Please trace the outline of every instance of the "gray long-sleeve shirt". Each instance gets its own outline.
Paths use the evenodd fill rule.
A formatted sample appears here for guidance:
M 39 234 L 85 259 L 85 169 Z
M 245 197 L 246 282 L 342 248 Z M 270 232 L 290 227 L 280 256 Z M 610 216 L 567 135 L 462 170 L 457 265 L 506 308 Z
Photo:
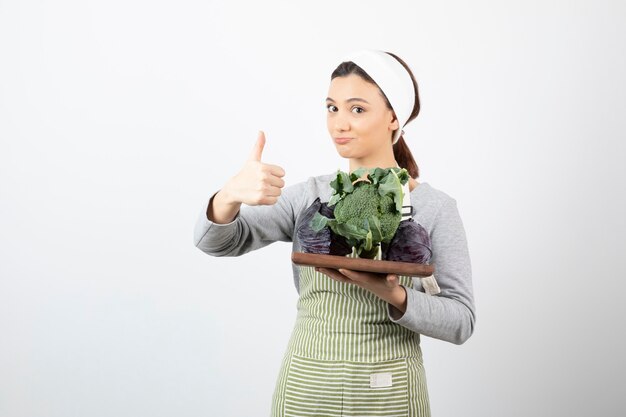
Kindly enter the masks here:
M 419 279 L 413 279 L 413 288 L 407 288 L 407 310 L 397 321 L 388 310 L 390 320 L 417 333 L 457 344 L 463 344 L 473 333 L 475 318 L 471 266 L 464 227 L 458 211 L 456 200 L 445 193 L 423 181 L 410 194 L 414 214 L 413 218 L 429 232 L 431 240 L 432 256 L 429 263 L 434 264 L 434 275 L 441 290 L 437 295 L 426 295 Z M 306 181 L 285 187 L 277 203 L 269 206 L 252 206 L 242 205 L 235 219 L 227 224 L 214 223 L 207 218 L 208 204 L 203 206 L 194 227 L 194 245 L 211 256 L 239 256 L 277 241 L 292 242 L 293 251 L 300 251 L 300 244 L 295 233 L 304 210 L 319 196 L 322 202 L 329 200 L 332 192 L 330 181 L 337 175 L 333 173 L 310 178 Z M 299 267 L 293 264 L 293 273 L 296 288 L 299 292 Z

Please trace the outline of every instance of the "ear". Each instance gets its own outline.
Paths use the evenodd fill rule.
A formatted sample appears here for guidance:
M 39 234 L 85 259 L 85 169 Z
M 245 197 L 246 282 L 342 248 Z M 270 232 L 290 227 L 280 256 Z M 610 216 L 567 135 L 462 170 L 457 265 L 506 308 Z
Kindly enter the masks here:
M 400 128 L 399 123 L 394 113 L 392 113 L 392 119 L 389 126 L 389 130 L 394 131 Z

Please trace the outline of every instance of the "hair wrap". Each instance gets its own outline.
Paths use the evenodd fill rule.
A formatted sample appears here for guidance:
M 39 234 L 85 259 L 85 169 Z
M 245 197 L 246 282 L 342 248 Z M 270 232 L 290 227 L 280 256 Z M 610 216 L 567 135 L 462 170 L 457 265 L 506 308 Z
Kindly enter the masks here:
M 342 58 L 342 62 L 351 61 L 368 74 L 374 81 L 382 91 L 387 98 L 398 120 L 399 126 L 393 137 L 393 145 L 397 142 L 402 133 L 402 129 L 407 122 L 413 110 L 415 97 L 414 92 L 414 86 L 411 77 L 403 65 L 394 57 L 383 51 L 366 49 L 352 53 Z

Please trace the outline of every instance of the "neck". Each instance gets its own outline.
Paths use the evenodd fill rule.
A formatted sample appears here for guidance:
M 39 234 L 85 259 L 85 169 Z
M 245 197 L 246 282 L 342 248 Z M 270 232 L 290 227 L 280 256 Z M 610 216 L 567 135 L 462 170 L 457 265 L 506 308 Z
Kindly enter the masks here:
M 355 158 L 349 160 L 349 172 L 353 172 L 355 170 L 359 168 L 365 168 L 369 169 L 374 168 L 386 168 L 397 167 L 398 164 L 393 155 L 393 150 L 389 155 L 379 155 L 361 158 Z

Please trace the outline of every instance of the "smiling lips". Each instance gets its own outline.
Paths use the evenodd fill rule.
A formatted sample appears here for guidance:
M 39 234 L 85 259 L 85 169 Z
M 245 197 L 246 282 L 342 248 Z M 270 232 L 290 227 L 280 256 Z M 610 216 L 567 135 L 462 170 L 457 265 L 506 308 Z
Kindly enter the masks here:
M 353 138 L 341 137 L 339 138 L 334 138 L 335 143 L 340 144 L 345 144 L 349 142 Z

